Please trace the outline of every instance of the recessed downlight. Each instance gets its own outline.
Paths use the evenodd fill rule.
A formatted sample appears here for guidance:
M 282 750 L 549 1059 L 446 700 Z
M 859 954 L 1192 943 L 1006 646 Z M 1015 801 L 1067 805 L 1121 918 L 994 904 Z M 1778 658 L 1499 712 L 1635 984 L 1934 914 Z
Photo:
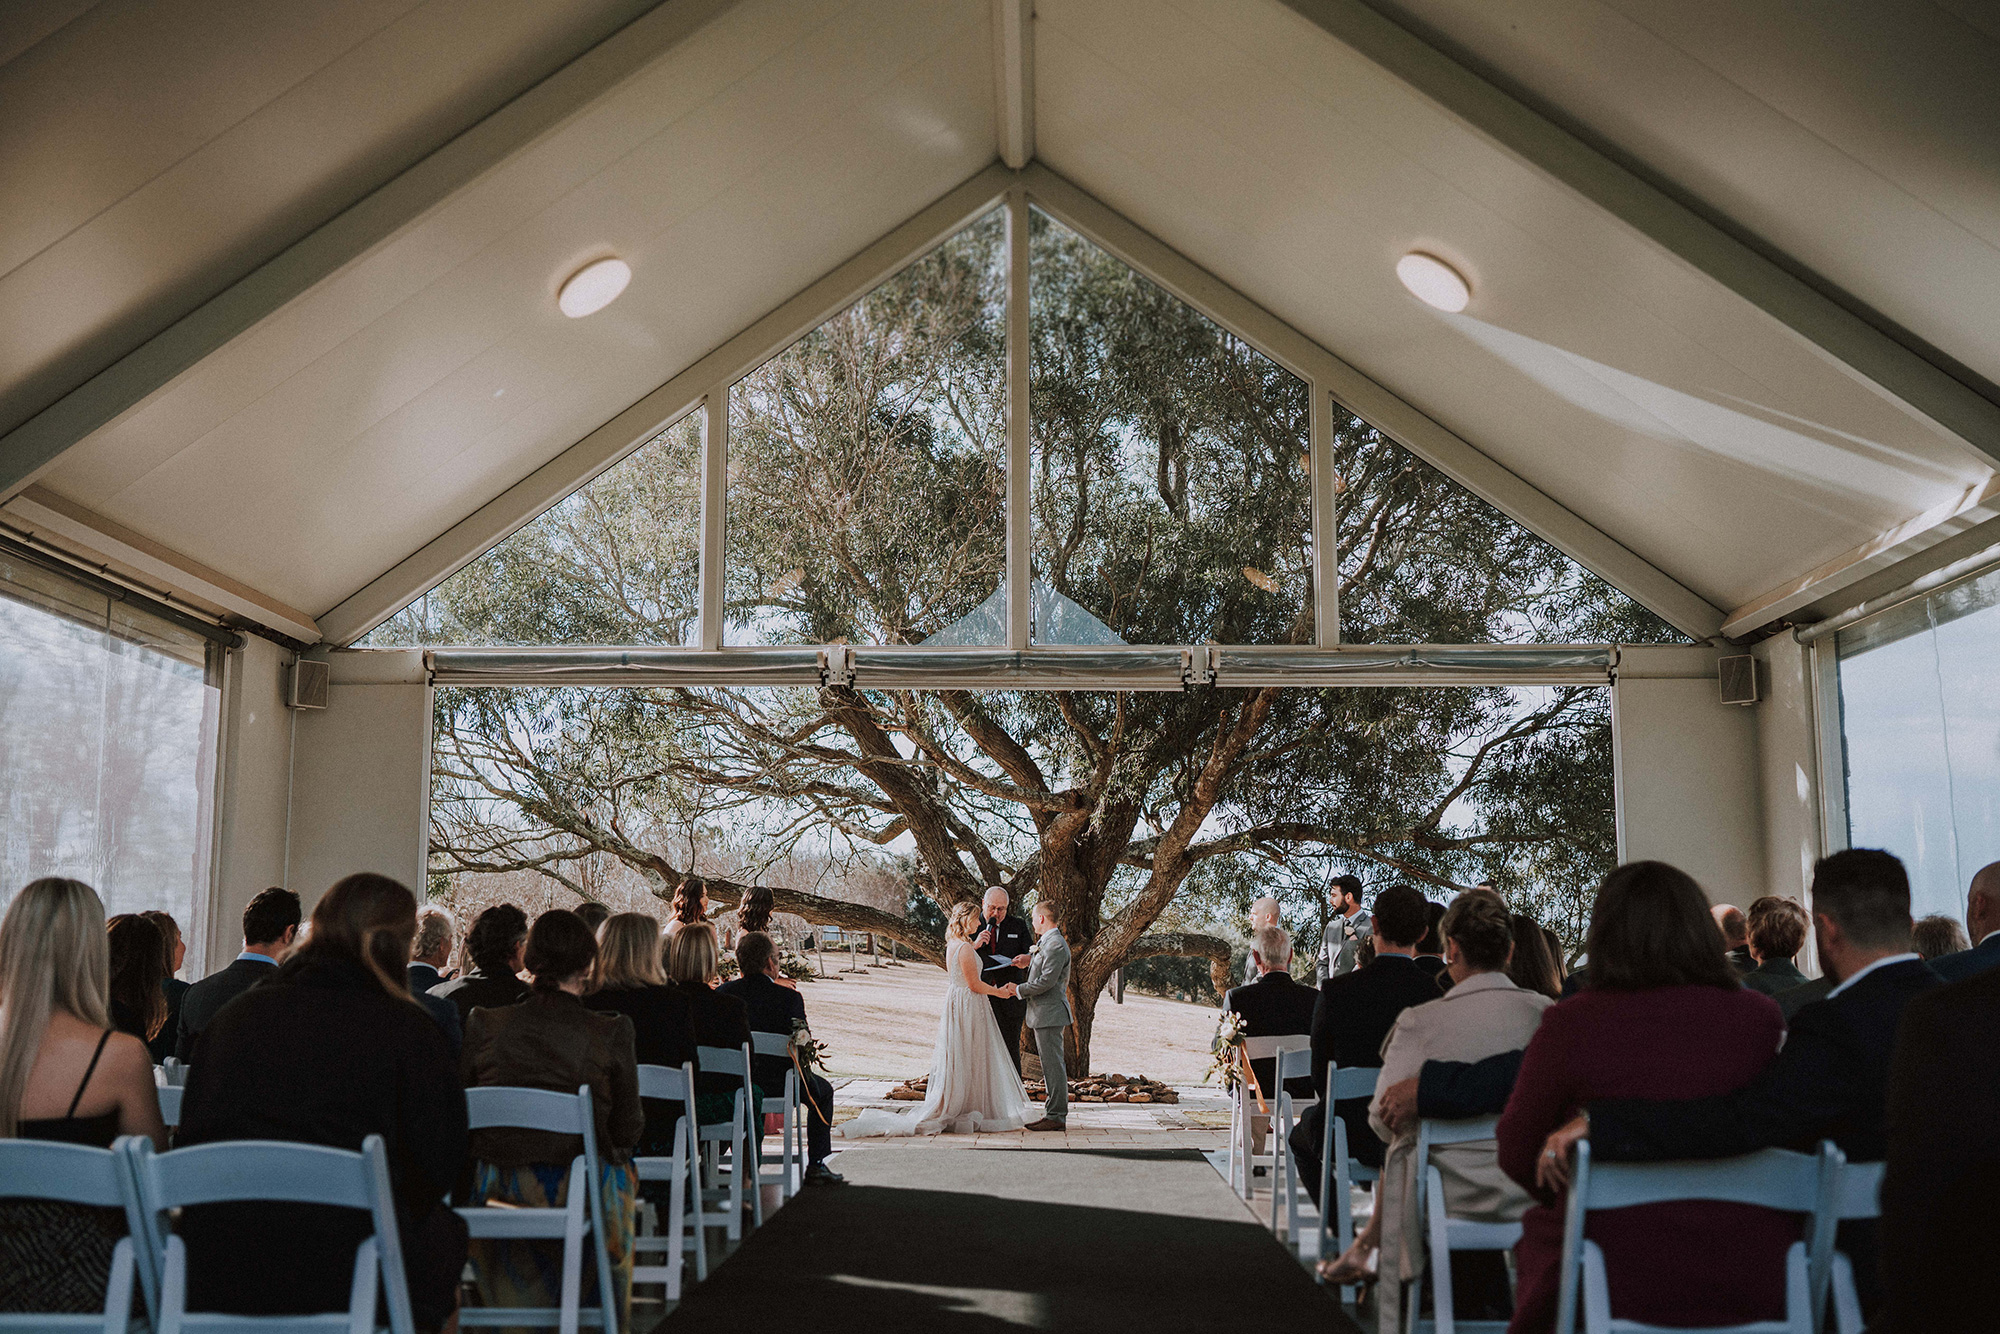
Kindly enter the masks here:
M 1466 279 L 1452 266 L 1428 253 L 1413 251 L 1402 256 L 1397 262 L 1396 273 L 1403 285 L 1418 299 L 1435 308 L 1450 313 L 1462 312 L 1469 304 L 1470 290 Z
M 616 258 L 604 258 L 588 264 L 569 277 L 563 284 L 558 295 L 558 306 L 567 317 L 582 318 L 603 309 L 619 296 L 629 284 L 632 274 L 628 263 Z

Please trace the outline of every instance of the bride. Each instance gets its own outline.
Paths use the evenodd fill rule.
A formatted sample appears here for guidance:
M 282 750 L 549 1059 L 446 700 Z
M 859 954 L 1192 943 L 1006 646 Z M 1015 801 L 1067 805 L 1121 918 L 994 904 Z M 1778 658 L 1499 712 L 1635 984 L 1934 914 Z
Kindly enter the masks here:
M 1020 1130 L 1026 1124 L 1028 1106 L 1021 1079 L 1005 1049 L 1001 1033 L 986 996 L 1013 997 L 1014 985 L 997 988 L 980 982 L 977 952 L 969 941 L 980 928 L 979 908 L 969 903 L 959 905 L 951 915 L 946 961 L 947 987 L 923 1106 L 912 1113 L 869 1108 L 833 1132 L 845 1138 Z

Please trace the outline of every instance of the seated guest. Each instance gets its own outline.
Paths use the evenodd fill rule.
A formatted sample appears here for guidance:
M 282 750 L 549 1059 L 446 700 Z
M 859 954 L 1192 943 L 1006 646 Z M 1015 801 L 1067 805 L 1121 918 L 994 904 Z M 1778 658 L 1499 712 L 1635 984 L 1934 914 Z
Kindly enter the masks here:
M 1947 982 L 1960 981 L 2000 965 L 2000 861 L 1985 866 L 1973 876 L 1968 893 L 1966 925 L 1971 948 L 1935 959 L 1932 964 L 1933 970 Z
M 1425 935 L 1417 944 L 1414 961 L 1419 969 L 1435 979 L 1448 980 L 1444 945 L 1440 927 L 1446 908 L 1444 904 L 1426 899 L 1428 923 Z
M 158 928 L 165 943 L 163 988 L 167 1004 L 166 1021 L 147 1046 L 156 1066 L 175 1054 L 183 998 L 191 985 L 177 977 L 185 959 L 186 945 L 177 922 L 169 913 L 153 910 L 141 914 Z
M 139 914 L 120 914 L 109 919 L 107 927 L 110 967 L 109 991 L 112 1025 L 119 1031 L 137 1037 L 142 1043 L 151 1044 L 165 1024 L 167 1009 L 165 990 L 165 945 L 155 924 Z
M 1532 917 L 1521 913 L 1511 913 L 1510 924 L 1514 945 L 1511 957 L 1506 967 L 1507 976 L 1520 988 L 1554 1000 L 1561 995 L 1562 981 L 1557 962 L 1557 955 L 1551 952 L 1544 930 Z
M 1321 1101 L 1304 1111 L 1289 1140 L 1307 1190 L 1317 1204 L 1326 1113 L 1326 1071 L 1329 1061 L 1341 1068 L 1380 1068 L 1383 1045 L 1397 1016 L 1410 1006 L 1438 998 L 1437 983 L 1418 966 L 1413 954 L 1415 939 L 1429 929 L 1429 904 L 1420 892 L 1404 884 L 1384 887 L 1374 901 L 1370 937 L 1375 943 L 1376 957 L 1369 966 L 1324 981 L 1316 991 L 1310 1026 L 1314 1088 Z M 1332 1111 L 1345 1122 L 1349 1155 L 1366 1166 L 1380 1167 L 1385 1149 L 1368 1125 L 1368 1098 L 1342 1099 Z
M 1499 1165 L 1539 1202 L 1522 1218 L 1523 1236 L 1516 1249 L 1518 1293 L 1513 1332 L 1550 1330 L 1556 1310 L 1565 1203 L 1561 1186 L 1547 1184 L 1544 1155 L 1548 1135 L 1605 1097 L 1695 1098 L 1743 1087 L 1769 1064 L 1783 1037 L 1783 1023 L 1773 1002 L 1742 987 L 1728 962 L 1702 890 L 1685 874 L 1660 862 L 1638 862 L 1611 871 L 1598 892 L 1588 933 L 1589 985 L 1577 995 L 1547 1010 L 1522 1060 L 1519 1077 L 1498 1127 Z M 1663 1325 L 1718 1325 L 1780 1317 L 1785 1305 L 1784 1255 L 1800 1231 L 1792 1216 L 1728 1203 L 1673 1202 L 1594 1213 L 1586 1234 L 1602 1247 L 1609 1267 L 1613 1315 Z
M 1546 947 L 1554 967 L 1559 986 L 1559 998 L 1562 985 L 1566 984 L 1568 972 L 1564 946 L 1560 937 L 1554 929 L 1543 925 L 1541 929 Z
M 1826 1000 L 1797 1012 L 1781 1051 L 1757 1078 L 1735 1089 L 1669 1101 L 1662 1094 L 1597 1089 L 1587 1101 L 1588 1116 L 1563 1127 L 1548 1144 L 1566 1161 L 1568 1144 L 1587 1135 L 1600 1161 L 1638 1161 L 1731 1157 L 1771 1146 L 1808 1150 L 1820 1139 L 1830 1139 L 1854 1162 L 1881 1162 L 1885 1149 L 1884 1119 L 1890 1063 L 1903 1010 L 1913 998 L 1940 985 L 1938 978 L 1909 947 L 1911 926 L 1908 878 L 1900 861 L 1880 850 L 1852 849 L 1823 859 L 1815 865 L 1811 897 L 1819 959 L 1837 982 Z M 1873 1219 L 1841 1224 L 1840 1243 L 1853 1256 L 1864 1308 L 1872 1308 L 1875 1241 Z
M 1405 1009 L 1397 1016 L 1384 1049 L 1381 1085 L 1392 1085 L 1416 1073 L 1430 1059 L 1469 1061 L 1527 1046 L 1553 998 L 1519 986 L 1505 970 L 1526 943 L 1546 949 L 1538 927 L 1530 934 L 1521 929 L 1522 914 L 1509 914 L 1496 898 L 1477 893 L 1460 895 L 1445 916 L 1444 929 L 1454 986 L 1443 998 Z M 1421 1276 L 1427 1247 L 1418 1220 L 1414 1166 L 1416 1128 L 1392 1129 L 1373 1105 L 1370 1125 L 1379 1139 L 1390 1142 L 1377 1195 L 1379 1205 L 1366 1230 L 1380 1240 L 1380 1272 L 1388 1279 L 1378 1287 L 1379 1328 L 1383 1334 L 1398 1334 L 1402 1327 L 1401 1284 Z M 1442 1175 L 1447 1205 L 1453 1216 L 1488 1222 L 1517 1222 L 1533 1202 L 1499 1167 L 1491 1141 L 1442 1146 L 1430 1156 Z M 1456 1286 L 1456 1311 L 1465 1320 L 1508 1315 L 1505 1267 L 1499 1256 L 1467 1256 L 1453 1268 L 1465 1270 Z
M 517 976 L 523 967 L 528 925 L 524 911 L 509 903 L 492 906 L 476 916 L 467 937 L 466 947 L 473 969 L 456 979 L 433 987 L 431 994 L 449 1001 L 458 1010 L 462 1023 L 468 1022 L 471 1010 L 478 1007 L 500 1007 L 514 1004 L 529 997 L 532 989 Z
M 611 915 L 609 908 L 600 901 L 586 899 L 578 903 L 572 910 L 594 934 L 598 933 L 603 925 Z
M 1314 1012 L 1319 992 L 1298 983 L 1288 971 L 1292 952 L 1290 938 L 1281 927 L 1262 927 L 1252 938 L 1251 961 L 1258 974 L 1257 981 L 1231 989 L 1224 997 L 1223 1011 L 1242 1015 L 1245 1037 L 1308 1036 L 1312 1032 Z M 1261 1058 L 1251 1062 L 1251 1072 L 1268 1105 L 1279 1093 L 1274 1086 L 1275 1059 Z M 1262 1153 L 1270 1115 L 1251 1112 L 1252 1156 Z M 1311 1079 L 1298 1080 L 1293 1091 L 1295 1097 L 1309 1096 L 1314 1090 Z M 1364 922 L 1354 941 L 1356 949 L 1367 928 Z
M 1819 978 L 1813 979 L 1778 992 L 1773 998 L 1780 1006 L 1783 1016 L 1789 1024 L 1802 1009 L 1826 999 L 1835 985 L 1835 980 L 1829 973 Z
M 435 1331 L 455 1320 L 460 1275 L 467 1257 L 466 1225 L 443 1202 L 462 1165 L 468 1140 L 465 1103 L 444 1037 L 407 991 L 405 965 L 416 926 L 416 900 L 407 888 L 387 877 L 363 873 L 340 880 L 315 905 L 308 939 L 265 979 L 213 1017 L 196 1043 L 176 1144 L 184 1146 L 234 1140 L 286 1140 L 358 1151 L 369 1134 L 384 1138 L 409 1294 L 417 1325 Z M 371 1230 L 366 1215 L 340 1208 L 249 1202 L 185 1209 L 180 1230 L 189 1250 L 188 1303 L 192 1309 L 255 1315 L 346 1311 L 356 1245 Z
M 604 1239 L 613 1270 L 614 1304 L 620 1328 L 628 1328 L 636 1193 L 631 1157 L 645 1126 L 637 1085 L 634 1026 L 625 1015 L 593 1012 L 582 1001 L 598 951 L 594 936 L 574 913 L 558 909 L 540 914 L 528 935 L 524 961 L 534 979 L 532 996 L 516 1005 L 474 1008 L 467 1022 L 461 1068 L 464 1086 L 520 1086 L 572 1093 L 585 1084 L 591 1088 L 600 1171 L 599 1190 Z M 565 1203 L 572 1162 L 583 1150 L 582 1136 L 496 1126 L 472 1134 L 473 1200 L 533 1208 L 561 1208 Z M 482 1305 L 506 1307 L 548 1307 L 560 1304 L 563 1250 L 560 1242 L 482 1240 L 472 1245 L 472 1259 Z M 599 1303 L 595 1266 L 584 1265 L 583 1305 Z
M 679 989 L 668 985 L 661 964 L 662 943 L 655 919 L 635 912 L 611 915 L 599 929 L 597 961 L 585 1004 L 595 1011 L 625 1015 L 633 1024 L 636 1063 L 678 1069 L 695 1059 L 695 1039 L 688 999 Z M 663 1156 L 671 1153 L 674 1130 L 682 1113 L 680 1102 L 644 1098 L 645 1128 L 640 1147 L 640 1156 Z
M 273 886 L 257 893 L 243 913 L 244 950 L 226 967 L 191 986 L 183 999 L 175 1054 L 182 1062 L 189 1062 L 200 1034 L 224 1005 L 273 974 L 296 938 L 302 915 L 298 894 Z
M 148 1135 L 159 1149 L 167 1147 L 150 1060 L 141 1040 L 112 1028 L 108 1011 L 109 948 L 102 904 L 92 888 L 76 880 L 49 878 L 32 881 L 15 895 L 0 923 L 0 1137 L 56 1141 L 108 1149 L 119 1135 Z M 23 1199 L 0 1199 L 0 1312 L 101 1312 L 113 1249 L 127 1230 L 122 1211 Z
M 1744 985 L 1763 994 L 1775 997 L 1808 981 L 1792 961 L 1804 944 L 1809 923 L 1804 909 L 1793 900 L 1776 896 L 1763 896 L 1752 902 L 1747 918 L 1749 949 L 1756 966 L 1742 976 Z
M 462 1044 L 462 1020 L 457 1006 L 444 997 L 429 995 L 431 989 L 443 984 L 442 968 L 448 964 L 455 941 L 456 927 L 451 914 L 442 908 L 427 905 L 418 912 L 417 931 L 411 946 L 411 961 L 407 968 L 408 987 L 412 995 L 440 1027 L 446 1036 L 455 1060 Z
M 674 891 L 670 904 L 670 914 L 664 933 L 667 938 L 673 938 L 684 926 L 708 923 L 710 905 L 705 884 L 684 877 Z
M 1748 948 L 1747 925 L 1744 913 L 1733 905 L 1725 903 L 1714 905 L 1710 913 L 1724 941 L 1728 962 L 1741 974 L 1749 971 L 1755 965 Z
M 1912 947 L 1926 962 L 1934 962 L 1943 957 L 1969 951 L 1970 941 L 1964 928 L 1952 917 L 1940 914 L 1926 916 L 1915 921 L 1912 931 Z
M 715 985 L 719 978 L 719 951 L 714 926 L 704 921 L 686 925 L 666 943 L 666 964 L 669 981 L 687 1000 L 697 1045 L 737 1050 L 751 1041 L 747 1007 L 741 997 L 719 993 Z M 697 1115 L 704 1125 L 728 1121 L 740 1081 L 726 1074 L 696 1072 Z M 754 1112 L 761 1115 L 761 1106 L 753 1089 Z
M 2000 1305 L 2000 1268 L 1993 1265 L 1993 1207 L 2000 1194 L 2000 1045 L 1993 1040 L 2000 1027 L 2000 970 L 1987 970 L 1967 980 L 1916 996 L 1904 1009 L 1890 1074 L 1886 1115 L 1886 1161 L 1881 1191 L 1881 1305 L 1869 1327 L 1879 1334 L 1931 1334 L 1992 1328 Z
M 741 975 L 717 988 L 720 994 L 738 998 L 744 1003 L 752 1031 L 792 1036 L 795 1025 L 806 1022 L 805 1001 L 797 989 L 780 985 L 777 949 L 770 937 L 762 932 L 745 932 L 735 952 Z M 807 1185 L 827 1186 L 844 1184 L 844 1179 L 830 1169 L 825 1160 L 831 1155 L 831 1120 L 833 1089 L 829 1082 L 813 1071 L 802 1070 L 808 1149 L 808 1163 L 804 1180 Z M 767 1098 L 781 1098 L 784 1091 L 786 1073 L 793 1071 L 793 1063 L 785 1057 L 756 1055 L 752 1062 L 758 1090 Z

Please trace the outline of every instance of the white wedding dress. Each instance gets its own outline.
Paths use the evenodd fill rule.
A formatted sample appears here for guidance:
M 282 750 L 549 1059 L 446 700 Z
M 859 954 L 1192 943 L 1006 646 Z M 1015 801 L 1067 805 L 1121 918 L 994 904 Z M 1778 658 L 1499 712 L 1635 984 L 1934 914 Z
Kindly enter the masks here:
M 976 954 L 967 942 L 953 941 L 947 950 L 947 988 L 930 1070 L 927 1096 L 921 1107 L 910 1112 L 868 1108 L 833 1132 L 844 1139 L 1020 1130 L 1027 1122 L 1028 1104 L 1020 1077 L 1011 1061 L 987 997 L 972 991 L 967 978 L 976 976 Z

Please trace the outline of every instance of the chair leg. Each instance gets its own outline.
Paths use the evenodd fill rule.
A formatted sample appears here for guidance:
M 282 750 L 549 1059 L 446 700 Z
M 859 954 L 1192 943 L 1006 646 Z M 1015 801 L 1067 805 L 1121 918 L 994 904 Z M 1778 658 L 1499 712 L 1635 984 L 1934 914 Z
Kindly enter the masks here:
M 559 1321 L 560 1334 L 576 1334 L 579 1326 L 583 1248 L 585 1231 L 586 1191 L 589 1187 L 581 1158 L 573 1166 L 569 1177 L 565 1228 Z

